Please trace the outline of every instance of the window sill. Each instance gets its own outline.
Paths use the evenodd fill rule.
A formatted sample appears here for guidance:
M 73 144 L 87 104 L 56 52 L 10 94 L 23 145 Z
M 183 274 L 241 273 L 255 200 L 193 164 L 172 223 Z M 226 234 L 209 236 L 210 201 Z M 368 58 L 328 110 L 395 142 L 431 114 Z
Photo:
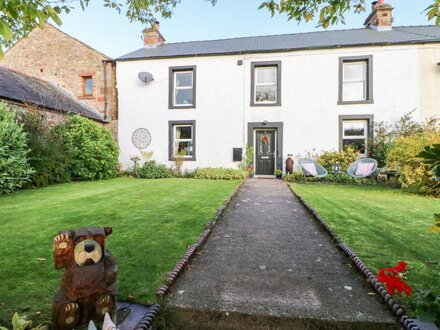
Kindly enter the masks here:
M 368 104 L 374 104 L 374 100 L 367 100 L 363 101 L 338 101 L 337 104 L 340 105 L 351 105 Z
M 281 105 L 280 101 L 279 103 L 252 103 L 251 102 L 250 107 L 280 107 Z
M 196 161 L 196 158 L 187 158 L 189 159 L 184 159 L 184 162 L 189 161 Z M 168 159 L 170 160 L 168 161 L 174 161 L 176 160 L 172 157 Z
M 77 97 L 79 98 L 77 99 L 82 100 L 95 100 L 95 97 L 92 95 L 88 95 L 86 96 L 82 95 Z
M 171 106 L 170 104 L 169 109 L 169 110 L 184 109 L 196 109 L 196 106 L 195 105 L 187 106 Z

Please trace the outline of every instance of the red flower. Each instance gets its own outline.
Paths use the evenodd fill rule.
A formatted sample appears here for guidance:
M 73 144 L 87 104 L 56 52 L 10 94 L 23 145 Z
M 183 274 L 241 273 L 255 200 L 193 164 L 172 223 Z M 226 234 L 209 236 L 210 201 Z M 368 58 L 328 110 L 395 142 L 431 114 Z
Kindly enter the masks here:
M 384 283 L 389 294 L 393 295 L 396 291 L 401 294 L 403 291 L 407 296 L 411 296 L 412 289 L 410 286 L 403 282 L 402 277 L 403 279 L 403 272 L 405 271 L 408 264 L 404 261 L 400 261 L 395 267 L 385 268 L 380 269 L 378 276 L 378 280 L 383 283 Z
M 407 264 L 408 266 L 407 262 L 403 261 L 400 261 L 395 268 L 399 273 L 403 273 L 401 272 L 405 271 Z

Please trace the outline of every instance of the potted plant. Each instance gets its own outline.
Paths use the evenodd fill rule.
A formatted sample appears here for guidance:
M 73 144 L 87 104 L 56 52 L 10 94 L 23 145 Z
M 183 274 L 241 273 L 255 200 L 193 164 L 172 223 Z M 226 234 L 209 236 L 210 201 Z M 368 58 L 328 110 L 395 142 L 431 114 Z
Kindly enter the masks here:
M 283 175 L 283 171 L 280 169 L 276 169 L 275 171 L 275 175 L 277 179 L 281 179 Z

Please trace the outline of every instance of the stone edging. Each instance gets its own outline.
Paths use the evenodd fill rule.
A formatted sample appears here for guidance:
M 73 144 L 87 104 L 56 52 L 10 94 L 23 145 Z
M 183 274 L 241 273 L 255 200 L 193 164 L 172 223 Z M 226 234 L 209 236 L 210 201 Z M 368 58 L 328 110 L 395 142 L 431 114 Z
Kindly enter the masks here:
M 147 330 L 151 328 L 160 309 L 160 306 L 156 304 L 149 306 L 149 310 L 148 313 L 144 315 L 139 323 L 135 328 L 134 330 Z
M 293 194 L 313 217 L 330 237 L 336 242 L 338 248 L 344 252 L 354 264 L 357 270 L 361 272 L 373 288 L 379 295 L 389 308 L 394 316 L 398 317 L 401 327 L 405 330 L 421 330 L 415 323 L 414 320 L 408 317 L 403 307 L 395 301 L 386 289 L 371 271 L 366 266 L 363 262 L 345 243 L 341 241 L 333 231 L 317 213 L 317 212 L 306 203 L 303 198 L 298 195 L 291 186 L 290 184 L 286 183 Z
M 229 197 L 220 209 L 218 210 L 214 219 L 209 221 L 205 227 L 205 229 L 198 239 L 196 243 L 192 244 L 188 249 L 184 256 L 179 260 L 174 268 L 167 276 L 165 280 L 166 284 L 163 284 L 156 292 L 156 296 L 163 299 L 167 296 L 170 292 L 171 287 L 174 283 L 180 276 L 184 270 L 200 248 L 205 242 L 211 233 L 213 228 L 218 222 L 222 216 L 233 198 L 235 198 L 243 185 L 247 180 L 245 178 L 235 190 Z

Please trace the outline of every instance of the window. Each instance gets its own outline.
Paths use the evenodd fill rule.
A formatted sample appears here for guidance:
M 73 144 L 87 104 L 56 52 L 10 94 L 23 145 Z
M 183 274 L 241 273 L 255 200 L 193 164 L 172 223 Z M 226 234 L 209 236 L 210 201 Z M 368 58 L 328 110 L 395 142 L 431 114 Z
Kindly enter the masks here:
M 195 121 L 170 121 L 169 124 L 169 159 L 173 160 L 176 155 L 180 155 L 189 160 L 195 160 Z
M 251 106 L 281 106 L 281 64 L 280 60 L 275 62 L 253 62 L 251 66 Z
M 169 80 L 170 80 L 169 97 L 169 108 L 196 108 L 196 66 L 191 66 L 189 67 L 170 67 Z
M 364 154 L 368 153 L 368 145 L 369 141 L 372 137 L 372 131 L 373 115 L 368 115 L 366 116 L 340 116 L 340 149 L 343 150 L 350 147 Z
M 92 96 L 93 94 L 93 80 L 92 76 L 84 76 L 86 77 L 82 77 L 83 81 L 83 96 Z
M 360 57 L 340 58 L 340 75 L 339 98 L 339 104 L 368 103 L 373 103 L 372 92 L 372 56 L 367 57 Z

